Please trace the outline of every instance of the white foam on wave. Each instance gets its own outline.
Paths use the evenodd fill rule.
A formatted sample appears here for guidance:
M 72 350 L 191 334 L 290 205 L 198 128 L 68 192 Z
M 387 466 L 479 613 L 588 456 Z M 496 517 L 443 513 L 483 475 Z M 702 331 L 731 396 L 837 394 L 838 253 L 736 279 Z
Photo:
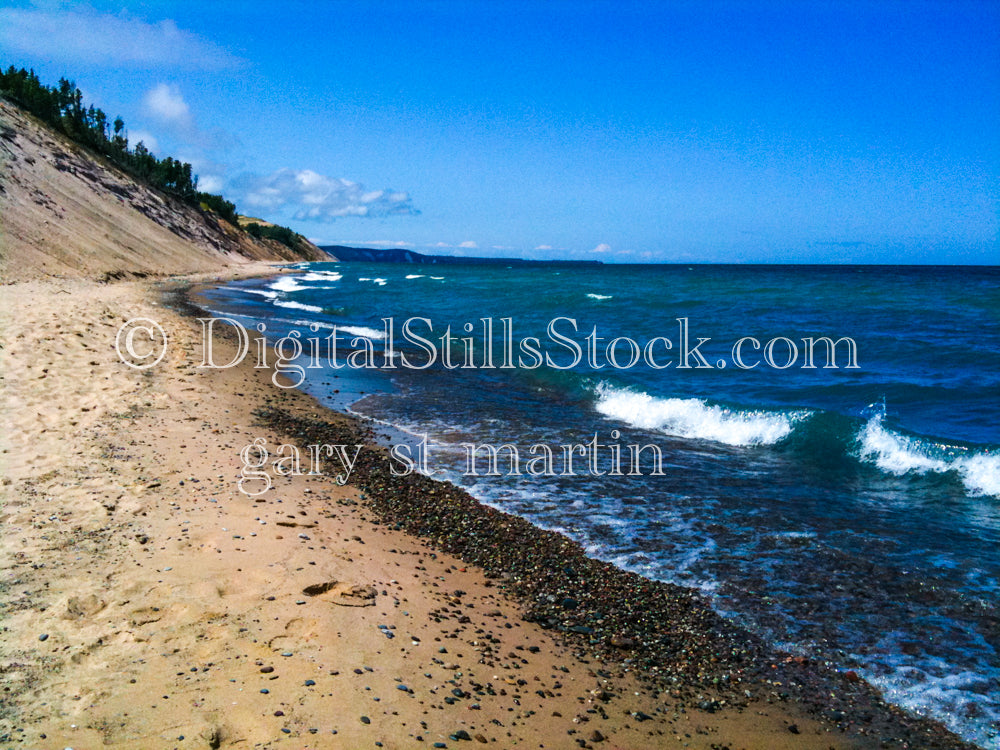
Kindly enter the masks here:
M 862 664 L 870 663 L 857 671 L 869 682 L 875 685 L 889 702 L 903 707 L 919 715 L 928 715 L 937 719 L 962 738 L 986 748 L 1000 748 L 1000 705 L 991 689 L 993 683 L 1000 678 L 1000 671 L 983 659 L 974 669 L 957 671 L 947 659 L 931 656 L 913 657 L 893 653 L 892 647 L 873 652 L 879 654 L 874 663 L 870 654 L 865 656 L 851 655 L 852 660 Z M 983 641 L 984 654 L 993 650 Z
M 291 276 L 282 276 L 270 285 L 270 289 L 280 292 L 291 292 L 307 288 L 299 283 L 297 277 Z
M 782 532 L 775 532 L 770 535 L 773 539 L 778 540 L 794 541 L 811 540 L 816 539 L 819 535 L 813 531 L 784 531 Z
M 348 326 L 338 325 L 337 329 L 346 333 L 375 340 L 381 340 L 385 338 L 385 332 L 363 326 Z
M 416 279 L 425 277 L 421 274 L 410 274 L 404 277 L 408 280 Z
M 302 310 L 310 312 L 322 312 L 323 308 L 318 306 L 301 303 L 293 301 L 283 300 L 274 300 L 273 305 L 281 307 Z
M 623 421 L 635 427 L 662 432 L 666 434 L 689 439 L 702 439 L 737 446 L 767 445 L 776 443 L 791 433 L 794 423 L 808 416 L 808 412 L 781 413 L 761 411 L 741 411 L 707 404 L 704 400 L 695 398 L 657 398 L 645 393 L 616 388 L 602 382 L 597 388 L 597 411 L 607 417 Z
M 975 494 L 980 494 L 1000 497 L 1000 454 L 990 454 L 981 453 L 959 460 L 959 469 L 964 485 Z
M 598 300 L 605 300 L 612 299 L 614 295 L 604 295 L 592 293 L 588 293 L 586 296 L 591 299 Z
M 370 281 L 378 285 L 383 286 L 387 283 L 387 279 L 381 278 L 359 277 L 357 281 Z
M 295 277 L 302 281 L 337 281 L 343 278 L 342 274 L 338 272 L 319 271 L 319 272 L 312 271 L 302 276 Z
M 277 297 L 278 292 L 274 291 L 258 289 L 243 289 L 242 291 L 249 294 L 253 294 L 263 296 L 269 299 L 273 299 Z
M 883 423 L 883 414 L 877 414 L 869 419 L 858 435 L 861 458 L 874 464 L 882 470 L 897 476 L 908 474 L 943 473 L 956 470 L 967 490 L 974 495 L 990 495 L 1000 497 L 1000 454 L 978 453 L 954 454 L 957 449 L 941 446 L 913 437 L 902 435 L 886 428 Z
M 325 323 L 320 321 L 314 321 L 298 320 L 292 322 L 296 325 L 311 326 L 332 330 L 336 329 L 337 332 L 367 338 L 374 340 L 381 340 L 385 338 L 385 332 L 364 326 L 357 326 Z
M 898 434 L 884 428 L 881 416 L 875 416 L 868 421 L 859 435 L 862 458 L 872 460 L 882 470 L 898 476 L 911 472 L 922 474 L 928 471 L 943 472 L 950 469 L 946 461 L 928 455 L 925 447 L 921 445 L 919 440 Z

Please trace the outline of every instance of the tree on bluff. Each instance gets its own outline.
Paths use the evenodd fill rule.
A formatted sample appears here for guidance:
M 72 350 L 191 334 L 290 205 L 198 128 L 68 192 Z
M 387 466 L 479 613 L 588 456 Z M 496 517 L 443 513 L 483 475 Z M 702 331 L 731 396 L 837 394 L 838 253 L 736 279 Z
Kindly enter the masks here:
M 262 238 L 275 240 L 294 250 L 302 237 L 287 227 L 275 225 L 267 226 L 252 222 L 245 225 L 244 228 L 248 233 L 257 238 Z
M 134 176 L 189 203 L 197 206 L 204 202 L 224 209 L 232 204 L 220 197 L 197 192 L 197 179 L 190 164 L 168 157 L 159 160 L 141 141 L 130 149 L 124 120 L 119 116 L 115 119 L 110 130 L 108 116 L 99 108 L 84 105 L 81 91 L 69 79 L 61 78 L 56 87 L 44 86 L 33 70 L 18 69 L 12 66 L 0 73 L 0 93 L 74 141 L 99 153 Z M 230 211 L 218 212 L 235 224 L 235 207 Z

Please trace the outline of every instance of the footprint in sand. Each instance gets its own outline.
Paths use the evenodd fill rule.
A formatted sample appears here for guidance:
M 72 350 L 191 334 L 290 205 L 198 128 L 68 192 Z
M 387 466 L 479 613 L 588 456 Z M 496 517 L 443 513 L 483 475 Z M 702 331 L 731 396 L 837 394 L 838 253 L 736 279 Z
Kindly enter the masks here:
M 105 602 L 94 594 L 84 597 L 71 597 L 67 604 L 66 618 L 77 619 L 91 616 L 102 610 L 105 606 Z
M 339 605 L 357 607 L 374 606 L 377 595 L 377 591 L 374 586 L 353 584 L 334 581 L 330 581 L 308 586 L 303 589 L 303 593 L 312 597 L 331 594 L 324 599 Z

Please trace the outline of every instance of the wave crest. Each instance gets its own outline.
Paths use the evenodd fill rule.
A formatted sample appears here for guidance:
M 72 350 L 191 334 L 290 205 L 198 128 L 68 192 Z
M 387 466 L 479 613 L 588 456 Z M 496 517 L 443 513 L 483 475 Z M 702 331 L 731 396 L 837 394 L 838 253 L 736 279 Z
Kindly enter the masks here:
M 299 280 L 304 281 L 337 281 L 343 278 L 342 273 L 331 271 L 311 271 L 303 276 L 295 277 Z
M 270 289 L 281 292 L 291 292 L 299 290 L 306 289 L 306 287 L 298 283 L 298 280 L 293 276 L 286 275 L 279 278 L 270 285 Z
M 986 452 L 977 453 L 964 449 L 941 445 L 895 432 L 883 426 L 884 413 L 877 413 L 870 417 L 857 436 L 861 459 L 875 464 L 879 469 L 897 476 L 908 474 L 942 473 L 956 471 L 966 489 L 975 495 L 991 495 L 1000 497 L 1000 455 Z
M 318 306 L 301 303 L 293 301 L 281 300 L 275 300 L 271 303 L 276 306 L 293 309 L 303 310 L 309 312 L 322 312 L 323 308 Z
M 666 434 L 684 438 L 709 440 L 734 446 L 770 445 L 778 442 L 790 434 L 795 423 L 809 415 L 806 411 L 780 413 L 757 410 L 751 411 L 736 410 L 709 404 L 705 400 L 694 398 L 657 398 L 646 393 L 617 388 L 602 382 L 596 389 L 598 398 L 596 410 L 607 417 L 617 419 L 639 428 L 659 431 Z

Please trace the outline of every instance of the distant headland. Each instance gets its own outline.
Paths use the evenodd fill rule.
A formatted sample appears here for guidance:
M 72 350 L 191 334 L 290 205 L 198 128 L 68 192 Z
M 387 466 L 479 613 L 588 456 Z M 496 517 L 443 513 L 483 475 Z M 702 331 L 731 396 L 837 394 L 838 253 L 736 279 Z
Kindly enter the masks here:
M 433 255 L 427 255 L 403 248 L 376 249 L 366 248 L 356 248 L 337 245 L 318 246 L 336 260 L 343 261 L 425 264 L 453 264 L 520 266 L 529 265 L 594 266 L 602 265 L 601 261 L 591 260 L 531 260 L 501 257 L 476 257 Z

